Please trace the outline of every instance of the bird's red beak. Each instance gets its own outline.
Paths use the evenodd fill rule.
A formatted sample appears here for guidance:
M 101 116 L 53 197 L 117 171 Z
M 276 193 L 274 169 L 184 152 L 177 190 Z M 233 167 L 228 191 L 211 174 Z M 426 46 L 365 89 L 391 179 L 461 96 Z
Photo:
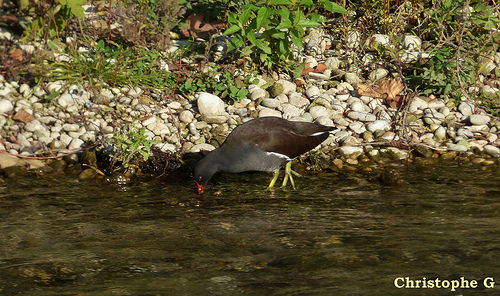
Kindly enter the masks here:
M 200 195 L 204 193 L 204 187 L 197 182 L 195 180 L 195 182 L 197 186 L 197 193 Z

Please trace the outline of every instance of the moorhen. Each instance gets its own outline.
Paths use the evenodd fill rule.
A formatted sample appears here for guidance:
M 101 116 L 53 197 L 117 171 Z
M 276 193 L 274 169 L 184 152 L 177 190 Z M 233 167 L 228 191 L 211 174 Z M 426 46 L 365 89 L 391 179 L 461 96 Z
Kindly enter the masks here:
M 328 138 L 329 134 L 334 128 L 315 123 L 290 121 L 277 117 L 261 117 L 249 121 L 236 127 L 228 136 L 222 146 L 212 151 L 197 163 L 194 174 L 198 194 L 202 194 L 206 185 L 213 175 L 219 171 L 235 173 L 249 171 L 274 171 L 274 176 L 267 188 L 272 188 L 279 175 L 279 170 L 286 162 L 285 175 L 282 186 L 286 186 L 288 178 L 295 190 L 295 186 L 291 173 L 297 174 L 291 170 L 291 160 L 296 157 L 314 148 Z

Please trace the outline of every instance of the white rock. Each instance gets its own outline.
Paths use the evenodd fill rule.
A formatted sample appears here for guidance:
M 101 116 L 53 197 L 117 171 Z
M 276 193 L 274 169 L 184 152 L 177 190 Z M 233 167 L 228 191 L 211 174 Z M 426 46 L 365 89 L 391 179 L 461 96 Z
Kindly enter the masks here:
M 364 104 L 358 100 L 353 102 L 350 105 L 351 110 L 356 111 L 363 112 L 364 110 Z
M 322 125 L 327 126 L 335 126 L 333 120 L 328 117 L 324 116 L 319 116 L 321 117 L 316 118 L 315 122 L 316 122 Z
M 378 81 L 386 77 L 389 73 L 389 72 L 387 69 L 383 68 L 377 68 L 369 74 L 369 79 L 372 81 Z
M 64 108 L 75 105 L 76 103 L 75 96 L 68 93 L 65 93 L 59 97 L 57 101 L 60 106 Z
M 358 121 L 355 121 L 349 124 L 349 129 L 350 129 L 355 133 L 359 134 L 363 134 L 366 130 L 366 129 L 363 123 Z
M 360 44 L 360 33 L 356 31 L 350 31 L 347 36 L 347 46 L 352 49 L 353 49 L 359 46 Z
M 13 110 L 14 108 L 14 107 L 11 101 L 7 99 L 1 99 L 0 102 L 0 114 L 4 114 L 9 112 Z
M 325 64 L 327 68 L 327 69 L 334 70 L 338 69 L 340 65 L 340 60 L 336 57 L 330 57 L 326 59 Z
M 326 107 L 319 105 L 318 105 L 311 107 L 309 110 L 309 112 L 314 120 L 318 118 L 323 116 L 329 118 L 330 118 L 330 112 Z
M 31 121 L 24 126 L 25 130 L 29 132 L 33 132 L 37 130 L 46 129 L 46 127 L 41 124 L 38 120 L 33 120 Z
M 411 102 L 409 107 L 409 111 L 410 113 L 414 113 L 418 110 L 423 110 L 429 107 L 429 104 L 425 101 L 422 99 L 418 97 L 415 97 Z
M 473 114 L 475 110 L 474 105 L 474 104 L 467 101 L 462 101 L 458 107 L 458 109 L 464 116 L 468 116 Z
M 177 150 L 175 145 L 170 143 L 160 143 L 153 145 L 158 148 L 163 152 L 171 152 L 175 153 L 176 151 Z
M 296 107 L 296 106 L 289 104 L 283 104 L 282 107 L 283 114 L 283 118 L 288 119 L 294 117 L 300 116 L 303 114 L 303 110 Z
M 421 47 L 422 42 L 420 38 L 414 35 L 405 35 L 403 38 L 403 45 L 405 49 L 410 50 L 418 51 L 422 48 Z
M 225 111 L 224 110 L 224 103 L 219 97 L 209 93 L 204 92 L 200 92 L 197 101 L 198 109 L 201 115 L 210 116 L 219 115 L 223 115 Z
M 84 141 L 78 138 L 73 138 L 68 146 L 68 149 L 80 149 L 84 143 Z
M 310 98 L 313 97 L 319 96 L 321 92 L 318 86 L 313 85 L 309 87 L 308 87 L 306 91 L 306 96 Z
M 135 98 L 139 97 L 142 93 L 142 89 L 139 87 L 135 87 L 133 88 L 128 91 L 128 95 L 134 98 Z
M 182 108 L 182 104 L 180 102 L 174 101 L 175 102 L 171 102 L 167 104 L 167 107 L 173 109 L 177 110 L 181 108 Z
M 436 139 L 441 140 L 445 139 L 446 137 L 446 130 L 443 126 L 439 126 L 434 132 L 434 134 L 436 138 Z
M 341 146 L 339 149 L 339 153 L 344 156 L 350 156 L 354 154 L 358 154 L 358 156 L 362 154 L 363 153 L 363 149 L 362 147 L 352 146 Z
M 190 152 L 195 153 L 202 151 L 211 151 L 215 149 L 216 148 L 212 145 L 207 143 L 200 143 L 202 144 L 197 144 L 193 146 L 190 150 Z
M 381 45 L 386 46 L 390 44 L 390 39 L 388 35 L 382 34 L 373 34 L 372 37 L 366 40 L 365 45 L 366 47 L 373 48 L 373 44 L 377 43 Z
M 432 99 L 434 100 L 430 100 L 428 103 L 429 108 L 435 109 L 439 109 L 445 107 L 445 104 L 443 100 L 437 99 Z
M 266 117 L 270 116 L 275 117 L 282 117 L 281 112 L 277 110 L 272 109 L 264 107 L 259 111 L 258 117 Z
M 156 116 L 152 116 L 148 118 L 143 121 L 142 120 L 142 125 L 144 126 L 148 126 L 153 124 L 157 124 L 156 123 L 158 120 Z
M 486 115 L 478 114 L 473 114 L 469 116 L 469 120 L 472 125 L 484 125 L 490 122 L 490 117 Z
M 485 145 L 484 148 L 484 152 L 494 157 L 500 157 L 500 149 L 498 147 L 491 145 Z
M 373 133 L 379 130 L 387 131 L 391 129 L 391 126 L 389 122 L 384 120 L 376 120 L 366 125 L 367 130 Z
M 297 87 L 294 83 L 287 80 L 281 79 L 275 82 L 278 83 L 282 85 L 283 87 L 283 89 L 282 93 L 287 95 L 293 92 L 296 92 Z
M 179 115 L 179 120 L 182 122 L 186 123 L 190 123 L 192 122 L 194 117 L 193 113 L 189 110 L 183 110 Z
M 376 116 L 370 113 L 364 112 L 352 111 L 347 114 L 347 116 L 348 118 L 365 122 L 374 121 L 376 120 Z
M 102 88 L 100 92 L 101 95 L 110 99 L 114 98 L 114 94 L 113 93 L 110 89 L 104 88 Z
M 62 129 L 67 132 L 77 132 L 79 130 L 80 126 L 77 124 L 63 124 Z
M 310 101 L 301 94 L 296 92 L 293 92 L 288 95 L 288 97 L 289 103 L 299 108 L 302 108 L 310 104 Z
M 260 88 L 256 87 L 257 88 L 253 88 L 253 89 L 250 93 L 250 99 L 254 101 L 262 98 L 266 98 L 268 96 L 266 91 Z
M 447 146 L 448 150 L 460 152 L 465 152 L 469 149 L 466 146 L 458 144 L 448 143 Z
M 262 106 L 264 106 L 273 109 L 278 108 L 281 104 L 279 100 L 277 99 L 276 99 L 267 98 L 262 101 Z
M 0 87 L 0 97 L 6 97 L 13 91 L 15 90 L 9 85 L 5 85 L 5 87 Z

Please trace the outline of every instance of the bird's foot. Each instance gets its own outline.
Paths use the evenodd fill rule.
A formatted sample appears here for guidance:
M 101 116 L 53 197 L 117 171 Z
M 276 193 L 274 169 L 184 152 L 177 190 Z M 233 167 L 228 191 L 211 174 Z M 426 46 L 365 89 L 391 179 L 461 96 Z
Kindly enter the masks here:
M 291 162 L 288 162 L 285 167 L 285 174 L 283 182 L 281 187 L 282 189 L 286 187 L 289 178 L 292 186 L 293 190 L 296 190 L 296 188 L 293 177 L 291 176 L 294 175 L 300 177 L 301 177 L 301 175 L 291 169 Z

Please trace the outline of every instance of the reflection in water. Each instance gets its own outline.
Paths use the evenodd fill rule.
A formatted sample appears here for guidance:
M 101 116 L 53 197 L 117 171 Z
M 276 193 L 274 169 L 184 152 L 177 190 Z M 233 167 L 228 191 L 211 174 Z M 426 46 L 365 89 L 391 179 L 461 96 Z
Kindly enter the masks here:
M 500 175 L 498 167 L 479 173 L 477 167 L 452 167 L 448 166 L 421 169 L 401 168 L 400 172 L 407 182 L 398 186 L 381 186 L 374 178 L 363 176 L 308 176 L 297 180 L 299 190 L 264 190 L 271 175 L 259 173 L 218 176 L 204 197 L 196 197 L 192 181 L 163 179 L 133 184 L 122 190 L 110 184 L 81 183 L 70 177 L 28 179 L 0 186 L 0 295 L 339 295 L 494 295 L 500 289 L 488 290 L 481 286 L 483 277 L 492 276 L 500 283 Z M 456 279 L 461 276 L 481 281 L 477 289 L 452 292 L 448 289 L 434 290 L 396 289 L 393 284 L 394 278 L 407 276 L 416 279 Z

